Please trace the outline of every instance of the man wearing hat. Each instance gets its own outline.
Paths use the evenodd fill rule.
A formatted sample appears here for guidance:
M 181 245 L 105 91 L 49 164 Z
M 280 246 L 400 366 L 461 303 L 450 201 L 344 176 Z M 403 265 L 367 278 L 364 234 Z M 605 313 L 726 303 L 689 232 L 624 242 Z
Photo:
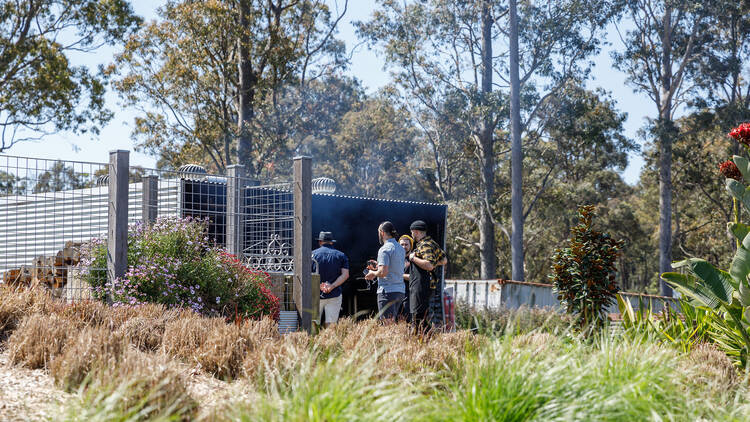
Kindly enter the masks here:
M 333 248 L 333 244 L 335 241 L 331 232 L 321 231 L 318 238 L 319 247 L 312 252 L 313 266 L 317 265 L 317 269 L 320 276 L 320 294 L 319 319 L 320 321 L 325 310 L 325 326 L 327 327 L 337 322 L 342 303 L 342 290 L 341 285 L 349 278 L 349 264 L 348 259 L 344 253 Z
M 416 220 L 409 227 L 416 244 L 413 251 L 409 254 L 408 260 L 410 264 L 409 274 L 410 282 L 410 304 L 411 318 L 416 330 L 427 331 L 431 326 L 428 316 L 430 300 L 438 286 L 439 280 L 435 273 L 438 266 L 447 264 L 447 257 L 437 243 L 427 235 L 427 224 L 421 220 Z

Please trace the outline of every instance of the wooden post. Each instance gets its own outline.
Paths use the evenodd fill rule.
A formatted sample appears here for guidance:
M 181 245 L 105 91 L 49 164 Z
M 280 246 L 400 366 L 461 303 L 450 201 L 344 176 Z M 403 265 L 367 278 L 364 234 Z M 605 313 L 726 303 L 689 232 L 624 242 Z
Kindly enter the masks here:
M 129 151 L 123 150 L 110 151 L 108 191 L 108 224 L 107 247 L 107 275 L 110 282 L 125 275 L 128 266 L 127 259 L 128 210 Z
M 299 156 L 294 158 L 293 171 L 294 230 L 293 250 L 294 260 L 294 283 L 293 288 L 295 304 L 301 320 L 301 327 L 310 333 L 313 328 L 313 322 L 318 316 L 317 304 L 319 300 L 319 295 L 314 295 L 312 285 L 312 259 L 311 254 L 312 250 L 311 189 L 312 174 L 310 157 Z
M 245 173 L 245 165 L 231 165 L 227 167 L 227 197 L 226 220 L 226 246 L 229 253 L 241 258 L 243 251 L 244 230 L 243 226 L 242 211 L 244 200 L 242 193 L 242 187 L 244 183 Z
M 158 213 L 158 176 L 154 175 L 151 175 L 142 177 L 142 218 L 144 223 L 151 223 L 156 220 Z

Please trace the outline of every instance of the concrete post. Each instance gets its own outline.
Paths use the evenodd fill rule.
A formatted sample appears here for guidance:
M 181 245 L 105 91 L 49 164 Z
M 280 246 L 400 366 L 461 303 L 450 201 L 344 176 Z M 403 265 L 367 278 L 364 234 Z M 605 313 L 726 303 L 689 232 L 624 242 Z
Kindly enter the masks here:
M 127 257 L 128 209 L 129 151 L 125 150 L 110 151 L 108 191 L 108 222 L 107 245 L 107 275 L 110 282 L 125 275 L 128 266 Z
M 244 183 L 245 173 L 245 165 L 231 165 L 227 167 L 227 197 L 226 220 L 226 246 L 228 252 L 241 258 L 244 247 L 243 243 L 244 239 L 244 228 L 242 216 L 242 211 L 244 199 L 242 193 L 242 187 Z
M 294 280 L 293 291 L 295 303 L 300 316 L 301 327 L 310 333 L 313 328 L 313 321 L 318 319 L 318 311 L 319 295 L 315 295 L 312 283 L 312 253 L 311 184 L 312 180 L 311 157 L 294 157 L 293 172 L 294 229 L 293 251 L 294 259 Z
M 158 213 L 158 176 L 154 175 L 151 175 L 142 177 L 142 219 L 144 223 L 151 223 L 156 220 Z

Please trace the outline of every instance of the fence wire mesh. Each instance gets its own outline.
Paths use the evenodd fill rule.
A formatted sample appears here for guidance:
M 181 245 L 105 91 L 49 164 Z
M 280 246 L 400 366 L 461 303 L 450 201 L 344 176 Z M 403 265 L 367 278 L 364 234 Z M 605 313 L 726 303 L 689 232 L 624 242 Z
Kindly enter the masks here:
M 106 242 L 109 219 L 109 163 L 56 160 L 0 155 L 0 272 L 4 284 L 25 286 L 43 284 L 53 290 L 57 296 L 71 302 L 92 299 L 89 283 L 92 277 L 106 277 L 106 268 L 91 268 L 92 263 L 80 262 L 90 244 Z M 197 166 L 187 166 L 178 170 L 147 169 L 130 166 L 128 177 L 128 224 L 160 218 L 200 218 L 207 222 L 208 235 L 212 242 L 233 252 L 250 268 L 270 273 L 290 273 L 293 269 L 293 201 L 290 183 L 259 186 L 253 179 L 209 174 Z M 275 284 L 285 309 L 291 302 L 291 286 L 283 276 Z M 230 199 L 232 182 L 239 197 L 234 204 Z
M 80 261 L 80 246 L 94 238 L 102 238 L 107 234 L 108 190 L 104 181 L 109 165 L 103 163 L 51 160 L 2 155 L 0 159 L 0 271 L 6 284 L 25 285 L 44 284 L 60 295 L 72 275 L 72 270 Z M 137 193 L 133 192 L 132 201 L 137 201 Z

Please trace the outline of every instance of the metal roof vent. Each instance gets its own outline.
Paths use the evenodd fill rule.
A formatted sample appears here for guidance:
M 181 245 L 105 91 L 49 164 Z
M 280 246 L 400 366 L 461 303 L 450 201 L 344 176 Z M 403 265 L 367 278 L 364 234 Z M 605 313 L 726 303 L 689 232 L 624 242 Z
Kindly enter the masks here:
M 336 189 L 336 184 L 334 180 L 326 177 L 320 177 L 312 180 L 312 194 L 331 194 L 335 193 Z
M 186 164 L 179 167 L 177 171 L 181 173 L 181 177 L 188 179 L 203 179 L 208 173 L 205 167 L 195 164 Z
M 108 186 L 109 180 L 109 176 L 110 175 L 107 174 L 97 177 L 96 182 L 95 182 L 97 187 L 99 187 Z

